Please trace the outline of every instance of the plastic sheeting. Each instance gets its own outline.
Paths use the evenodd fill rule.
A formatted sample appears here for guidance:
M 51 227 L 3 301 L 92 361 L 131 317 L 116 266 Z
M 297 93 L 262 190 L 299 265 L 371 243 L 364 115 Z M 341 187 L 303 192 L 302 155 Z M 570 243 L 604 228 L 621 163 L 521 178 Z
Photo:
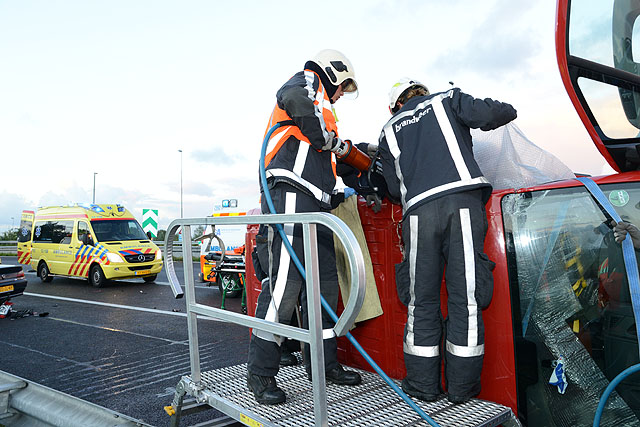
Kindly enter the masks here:
M 572 179 L 576 177 L 571 170 L 555 156 L 537 146 L 527 138 L 517 126 L 513 122 L 492 131 L 485 132 L 478 129 L 472 129 L 473 149 L 475 158 L 484 175 L 495 189 L 522 188 L 559 180 Z
M 527 388 L 528 424 L 533 425 L 570 426 L 591 425 L 600 396 L 614 376 L 633 362 L 632 357 L 637 355 L 637 344 L 626 330 L 628 326 L 628 285 L 625 278 L 620 245 L 613 240 L 613 233 L 605 223 L 607 219 L 583 187 L 509 194 L 503 201 L 505 232 L 511 236 L 513 245 L 508 245 L 510 270 L 517 272 L 522 338 L 535 352 L 535 362 L 530 361 L 528 368 L 538 374 Z M 636 426 L 640 424 L 629 404 L 637 405 L 640 389 L 633 380 L 620 386 L 610 397 L 601 422 L 602 426 Z M 562 395 L 548 380 L 553 371 L 553 361 L 564 358 L 564 372 L 568 383 Z M 632 198 L 637 198 L 640 194 L 632 191 Z

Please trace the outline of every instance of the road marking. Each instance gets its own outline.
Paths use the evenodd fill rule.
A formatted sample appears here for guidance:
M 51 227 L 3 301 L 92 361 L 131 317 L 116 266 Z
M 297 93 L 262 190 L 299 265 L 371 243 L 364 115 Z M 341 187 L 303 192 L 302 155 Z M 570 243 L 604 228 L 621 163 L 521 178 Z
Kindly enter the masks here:
M 208 282 L 212 284 L 210 285 L 195 285 L 194 284 L 195 288 L 208 289 L 213 288 L 211 287 L 217 286 L 211 282 Z M 165 286 L 169 286 L 170 284 L 169 282 L 161 281 L 154 281 L 155 284 Z M 38 277 L 36 272 L 34 271 L 29 271 L 24 273 L 27 275 L 33 275 L 34 277 Z M 65 277 L 69 278 L 70 277 L 64 276 L 58 276 L 63 278 Z M 180 284 L 181 287 L 184 288 L 184 284 Z M 81 279 L 79 278 L 71 278 L 74 279 Z M 139 282 L 134 282 L 137 283 Z
M 176 316 L 181 317 L 187 317 L 186 313 L 154 309 L 139 307 L 129 306 L 117 304 L 94 301 L 65 297 L 25 292 L 22 295 L 45 298 L 64 301 L 81 303 L 122 309 L 146 312 Z M 206 317 L 198 316 L 198 319 L 204 320 L 221 321 L 221 320 Z
M 70 320 L 47 316 L 48 319 L 63 322 L 69 323 L 82 326 L 89 327 L 115 332 L 123 333 L 131 335 L 165 341 L 171 344 L 175 344 L 184 345 L 188 346 L 188 341 L 178 341 L 165 338 L 159 337 L 118 329 L 95 325 Z

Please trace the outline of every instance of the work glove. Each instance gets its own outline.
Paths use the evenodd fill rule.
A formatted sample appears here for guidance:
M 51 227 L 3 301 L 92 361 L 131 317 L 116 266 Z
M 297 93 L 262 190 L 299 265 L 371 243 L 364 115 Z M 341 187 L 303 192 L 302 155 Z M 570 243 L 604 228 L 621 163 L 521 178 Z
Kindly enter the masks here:
M 628 234 L 630 235 L 634 248 L 640 249 L 640 229 L 635 225 L 625 221 L 617 222 L 612 220 L 611 224 L 613 227 L 615 242 L 622 243 Z
M 361 151 L 367 154 L 370 158 L 374 158 L 377 154 L 378 150 L 378 145 L 366 143 L 367 142 L 364 142 L 356 144 L 356 147 Z
M 355 189 L 354 189 L 350 187 L 346 187 L 344 190 L 344 196 L 345 200 L 349 198 L 351 196 L 357 194 Z
M 366 196 L 366 200 L 367 206 L 371 207 L 374 212 L 377 213 L 381 210 L 381 198 L 375 193 Z
M 349 152 L 352 144 L 350 140 L 343 140 L 336 136 L 335 132 L 331 131 L 329 139 L 325 145 L 323 146 L 323 150 L 327 150 L 331 151 L 335 153 L 338 159 L 345 157 Z
M 331 210 L 336 209 L 345 199 L 345 193 L 341 191 L 331 195 L 330 202 L 330 204 Z

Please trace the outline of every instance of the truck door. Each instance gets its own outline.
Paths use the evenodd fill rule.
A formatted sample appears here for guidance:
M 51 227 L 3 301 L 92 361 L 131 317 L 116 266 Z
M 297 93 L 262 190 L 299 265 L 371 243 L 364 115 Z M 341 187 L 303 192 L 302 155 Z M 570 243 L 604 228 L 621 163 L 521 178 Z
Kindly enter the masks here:
M 35 215 L 33 211 L 23 210 L 21 217 L 20 228 L 18 232 L 17 243 L 17 255 L 19 263 L 27 265 L 31 262 L 31 248 L 33 227 L 34 215 Z
M 88 273 L 90 259 L 87 254 L 88 254 L 91 248 L 90 247 L 94 245 L 91 231 L 87 222 L 85 221 L 78 221 L 77 226 L 77 231 L 73 239 L 72 249 L 74 256 L 74 261 L 68 273 L 74 276 L 86 277 Z

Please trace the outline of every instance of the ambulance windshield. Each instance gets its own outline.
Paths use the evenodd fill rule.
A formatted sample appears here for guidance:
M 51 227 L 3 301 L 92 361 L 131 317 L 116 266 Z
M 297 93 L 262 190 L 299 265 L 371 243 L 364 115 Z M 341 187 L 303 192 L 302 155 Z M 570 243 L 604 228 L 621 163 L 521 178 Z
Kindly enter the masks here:
M 120 241 L 137 240 L 147 240 L 148 238 L 145 234 L 142 228 L 137 221 L 133 219 L 119 220 L 115 219 L 101 220 L 96 219 L 91 221 L 91 225 L 95 233 L 98 242 Z

